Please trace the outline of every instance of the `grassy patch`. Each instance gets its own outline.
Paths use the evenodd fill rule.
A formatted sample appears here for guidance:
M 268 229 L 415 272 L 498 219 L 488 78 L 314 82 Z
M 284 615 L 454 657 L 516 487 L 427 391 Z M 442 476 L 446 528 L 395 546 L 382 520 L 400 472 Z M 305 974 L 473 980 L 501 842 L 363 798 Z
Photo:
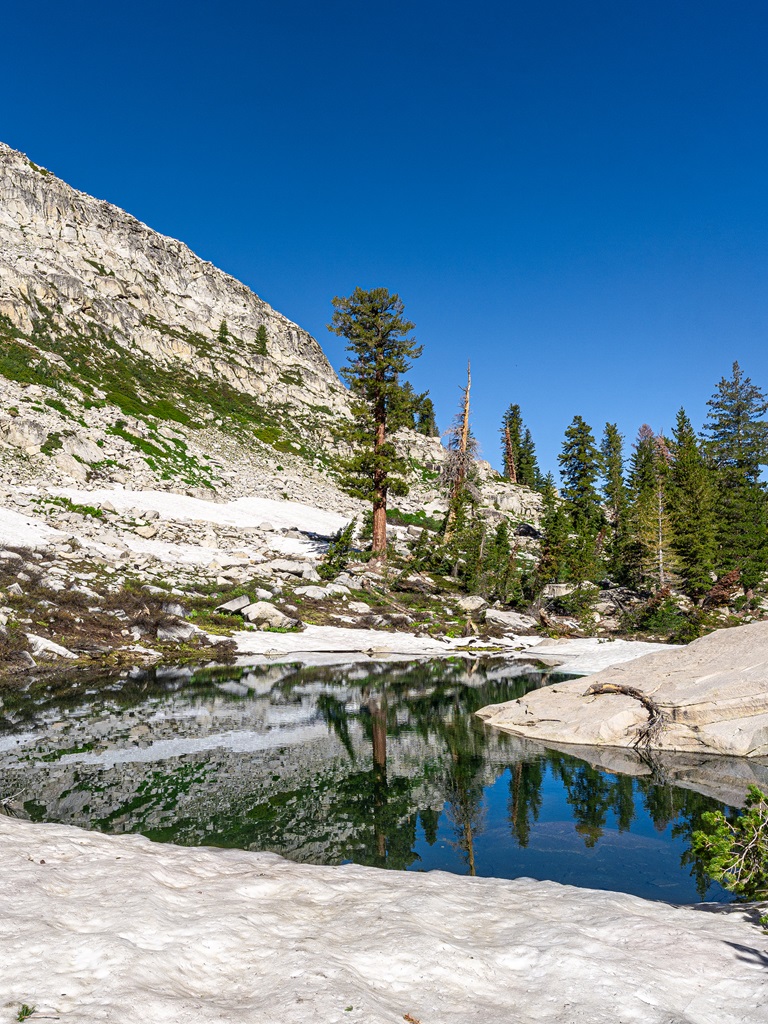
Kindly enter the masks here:
M 41 448 L 41 452 L 46 455 L 49 456 L 63 447 L 63 441 L 60 433 L 56 432 L 51 432 L 47 437 Z
M 414 526 L 425 528 L 434 532 L 440 532 L 444 526 L 442 521 L 429 516 L 422 510 L 412 513 L 403 512 L 396 508 L 392 508 L 387 510 L 387 517 L 388 523 L 395 525 Z
M 110 276 L 114 278 L 115 274 L 113 270 L 107 270 L 104 265 L 96 261 L 84 257 L 85 262 L 95 269 L 101 276 L 107 277 Z
M 63 496 L 47 496 L 39 500 L 41 504 L 54 505 L 60 507 L 66 511 L 98 519 L 103 519 L 106 514 L 103 509 L 99 507 L 75 503 L 67 497 Z

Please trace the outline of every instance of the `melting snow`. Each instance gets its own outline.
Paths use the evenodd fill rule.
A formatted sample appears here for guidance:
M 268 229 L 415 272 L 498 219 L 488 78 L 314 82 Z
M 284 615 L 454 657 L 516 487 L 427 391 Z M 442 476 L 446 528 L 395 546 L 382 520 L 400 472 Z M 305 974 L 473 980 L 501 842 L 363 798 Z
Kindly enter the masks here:
M 153 843 L 136 836 L 111 837 L 63 826 L 0 819 L 3 1019 L 12 1020 L 22 1002 L 73 1024 L 167 1021 L 179 1024 L 350 1022 L 393 1024 L 404 1019 L 430 1024 L 576 1024 L 766 1024 L 768 1020 L 768 948 L 765 935 L 737 908 L 719 906 L 716 913 L 650 902 L 634 897 L 523 879 L 512 881 L 386 871 L 355 866 L 319 867 L 295 864 L 272 855 L 230 850 L 186 849 Z

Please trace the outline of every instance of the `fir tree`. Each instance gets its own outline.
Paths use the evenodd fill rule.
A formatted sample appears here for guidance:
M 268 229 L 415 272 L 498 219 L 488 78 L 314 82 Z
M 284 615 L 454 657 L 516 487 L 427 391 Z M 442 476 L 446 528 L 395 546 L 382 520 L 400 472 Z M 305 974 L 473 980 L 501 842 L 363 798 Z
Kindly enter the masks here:
M 558 457 L 563 485 L 561 494 L 566 503 L 575 536 L 572 540 L 569 562 L 572 576 L 575 580 L 580 581 L 592 578 L 598 570 L 600 540 L 604 519 L 596 486 L 600 469 L 600 458 L 591 429 L 580 416 L 576 416 L 566 431 L 561 453 Z
M 502 440 L 503 476 L 512 483 L 518 483 L 519 455 L 522 442 L 522 434 L 523 426 L 520 405 L 514 404 L 509 406 L 503 418 L 501 430 Z
M 623 436 L 619 431 L 616 424 L 606 423 L 601 445 L 601 467 L 603 482 L 602 491 L 609 521 L 610 535 L 606 550 L 609 572 L 620 581 L 625 575 L 625 550 L 627 539 L 627 490 L 624 478 Z
M 267 348 L 268 338 L 265 326 L 261 324 L 257 331 L 254 345 L 256 353 L 262 356 L 267 356 Z
M 571 517 L 575 529 L 596 528 L 602 523 L 602 514 L 599 497 L 596 486 L 600 471 L 600 460 L 594 437 L 591 429 L 580 416 L 576 416 L 566 431 L 561 453 L 558 457 L 563 484 L 562 497 L 568 504 Z
M 497 599 L 506 604 L 510 603 L 519 604 L 523 599 L 523 583 L 517 562 L 517 548 L 511 545 L 507 523 L 503 519 L 499 524 L 494 534 L 485 544 L 482 565 L 482 578 L 481 593 L 490 600 Z
M 540 584 L 565 581 L 569 574 L 570 537 L 571 523 L 562 501 L 559 499 L 552 474 L 548 473 L 544 479 L 542 487 L 543 503 L 543 513 L 541 523 L 542 536 L 538 569 Z
M 711 588 L 716 552 L 714 484 L 696 435 L 683 408 L 678 412 L 671 445 L 672 461 L 670 472 L 669 510 L 672 527 L 672 545 L 679 561 L 679 569 L 684 591 L 692 597 L 701 597 Z
M 718 543 L 717 568 L 720 573 L 739 568 L 744 589 L 750 589 L 760 583 L 768 567 L 768 520 L 765 490 L 760 480 L 760 467 L 768 463 L 768 424 L 765 419 L 768 408 L 766 397 L 742 372 L 738 362 L 733 363 L 731 379 L 722 378 L 709 405 L 708 421 L 705 427 L 707 453 L 716 473 L 717 497 L 717 535 Z
M 538 489 L 541 484 L 541 476 L 535 452 L 535 447 L 530 430 L 526 428 L 524 432 L 519 454 L 519 461 L 518 482 L 533 489 Z
M 410 367 L 410 360 L 421 355 L 421 349 L 409 335 L 415 326 L 403 316 L 403 302 L 383 287 L 366 291 L 358 287 L 349 298 L 333 298 L 334 313 L 328 329 L 349 341 L 346 349 L 350 356 L 350 364 L 340 371 L 351 390 L 354 421 L 340 433 L 353 447 L 352 456 L 344 461 L 345 485 L 350 492 L 372 502 L 373 514 L 372 552 L 380 561 L 386 557 L 386 521 L 388 493 L 407 494 L 407 488 L 401 476 L 408 467 L 388 439 L 388 417 L 391 405 L 399 399 L 400 378 Z
M 534 444 L 530 430 L 524 426 L 519 405 L 515 404 L 509 406 L 503 418 L 501 427 L 503 466 L 504 475 L 510 482 L 534 488 L 541 486 L 541 477 L 536 457 Z
M 671 457 L 666 441 L 661 435 L 657 436 L 645 423 L 640 429 L 630 462 L 629 489 L 631 503 L 629 515 L 629 539 L 626 550 L 626 564 L 631 584 L 640 587 L 648 587 L 655 590 L 663 589 L 675 582 L 677 561 L 672 544 L 672 527 L 670 517 L 668 495 Z
M 388 431 L 392 433 L 404 427 L 428 436 L 438 436 L 433 404 L 429 396 L 428 392 L 420 393 L 415 392 L 410 382 L 405 381 L 392 396 L 388 414 Z
M 415 409 L 419 398 L 409 381 L 404 381 L 397 389 L 393 389 L 389 403 L 387 421 L 387 428 L 389 433 L 393 433 L 401 428 L 414 429 L 415 423 Z
M 418 396 L 418 403 L 416 409 L 416 421 L 415 428 L 418 433 L 430 437 L 439 437 L 439 432 L 436 420 L 433 402 L 429 396 L 428 391 Z

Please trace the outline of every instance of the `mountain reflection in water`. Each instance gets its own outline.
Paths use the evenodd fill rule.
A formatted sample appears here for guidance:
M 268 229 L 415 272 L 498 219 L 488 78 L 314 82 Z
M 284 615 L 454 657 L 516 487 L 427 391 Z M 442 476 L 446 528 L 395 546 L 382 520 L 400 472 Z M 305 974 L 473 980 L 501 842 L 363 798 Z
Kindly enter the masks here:
M 609 763 L 597 768 L 564 749 L 558 751 L 484 727 L 473 713 L 483 705 L 514 699 L 559 677 L 503 662 L 454 659 L 419 663 L 370 663 L 318 668 L 285 665 L 234 669 L 132 671 L 127 677 L 92 683 L 81 676 L 55 686 L 4 694 L 0 733 L 0 793 L 22 816 L 112 832 L 140 832 L 155 840 L 275 851 L 298 861 L 333 863 L 348 861 L 397 869 L 434 869 L 506 877 L 528 876 L 682 902 L 726 897 L 706 876 L 690 851 L 690 836 L 706 810 L 724 807 L 712 794 L 737 803 L 749 782 L 764 782 L 768 767 L 701 758 L 665 758 L 650 767 L 628 752 L 594 752 Z M 669 784 L 678 777 L 686 788 Z

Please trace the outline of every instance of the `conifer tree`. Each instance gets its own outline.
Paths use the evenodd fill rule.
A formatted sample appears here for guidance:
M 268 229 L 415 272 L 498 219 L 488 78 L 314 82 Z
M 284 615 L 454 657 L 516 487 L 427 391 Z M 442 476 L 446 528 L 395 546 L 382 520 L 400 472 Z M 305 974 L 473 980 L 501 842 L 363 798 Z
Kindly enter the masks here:
M 543 503 L 543 513 L 541 521 L 542 537 L 538 573 L 541 584 L 565 581 L 569 576 L 568 568 L 569 564 L 571 523 L 562 501 L 559 499 L 552 474 L 548 473 L 544 478 L 542 487 Z
M 645 423 L 640 429 L 630 462 L 629 490 L 631 502 L 629 516 L 629 541 L 626 551 L 626 563 L 631 582 L 636 586 L 658 590 L 671 586 L 676 580 L 677 561 L 673 547 L 668 495 L 671 457 L 665 438 L 657 434 Z
M 558 457 L 563 483 L 561 494 L 566 503 L 575 536 L 571 541 L 570 568 L 573 579 L 580 581 L 592 578 L 598 572 L 600 540 L 604 519 L 596 486 L 600 470 L 600 457 L 591 428 L 580 416 L 576 416 L 566 431 L 561 453 Z
M 387 420 L 387 429 L 390 434 L 402 428 L 414 429 L 414 411 L 418 397 L 409 381 L 405 381 L 398 388 L 393 390 L 389 404 Z
M 518 483 L 519 453 L 522 441 L 522 418 L 519 405 L 510 405 L 503 417 L 501 430 L 502 440 L 503 474 L 507 480 L 514 484 Z
M 717 497 L 717 536 L 718 542 L 717 569 L 720 573 L 739 569 L 743 586 L 748 590 L 760 583 L 768 567 L 768 518 L 765 489 L 760 480 L 760 468 L 768 462 L 768 424 L 765 419 L 768 408 L 768 401 L 762 391 L 744 376 L 738 362 L 733 362 L 731 379 L 721 378 L 715 394 L 709 402 L 708 422 L 705 427 L 707 453 L 716 473 Z
M 518 482 L 533 489 L 538 489 L 541 484 L 541 476 L 535 452 L 535 447 L 530 430 L 526 427 L 524 432 L 519 454 L 519 465 Z
M 562 496 L 568 503 L 572 521 L 575 529 L 589 528 L 593 529 L 599 527 L 603 518 L 596 484 L 600 473 L 600 461 L 599 454 L 591 428 L 578 414 L 566 431 L 561 453 L 558 457 L 563 484 Z
M 617 424 L 606 423 L 601 445 L 601 467 L 603 482 L 602 491 L 609 521 L 610 537 L 606 549 L 609 572 L 621 581 L 625 575 L 625 548 L 627 540 L 627 490 L 624 477 L 623 435 L 619 432 Z
M 409 335 L 415 326 L 403 316 L 404 306 L 398 295 L 392 294 L 384 287 L 366 291 L 358 287 L 349 298 L 334 297 L 334 311 L 329 330 L 347 340 L 346 352 L 350 353 L 350 363 L 340 373 L 350 386 L 354 421 L 339 432 L 352 445 L 353 453 L 344 463 L 345 485 L 350 492 L 372 502 L 373 512 L 372 553 L 379 560 L 386 559 L 386 522 L 388 493 L 407 494 L 407 488 L 401 476 L 407 469 L 405 460 L 399 457 L 389 438 L 388 419 L 391 407 L 400 397 L 400 378 L 410 367 L 410 360 L 418 357 L 422 350 Z
M 393 393 L 388 416 L 388 431 L 392 433 L 403 427 L 413 430 L 426 436 L 438 436 L 438 432 L 435 417 L 434 408 L 428 392 L 416 393 L 409 381 L 405 381 L 397 391 Z
M 484 596 L 492 600 L 497 599 L 505 603 L 520 603 L 523 597 L 523 583 L 517 563 L 517 548 L 510 543 L 509 531 L 506 521 L 502 520 L 498 525 L 494 534 L 486 541 L 482 569 L 483 576 L 481 590 Z
M 434 406 L 428 392 L 425 392 L 417 397 L 418 401 L 415 414 L 416 416 L 416 423 L 415 428 L 417 432 L 429 437 L 439 437 L 439 432 L 436 420 Z
M 681 408 L 678 413 L 670 447 L 672 455 L 670 471 L 669 508 L 672 527 L 672 545 L 679 561 L 680 576 L 685 592 L 694 598 L 703 596 L 711 587 L 716 553 L 714 484 L 698 440 L 685 410 Z
M 535 452 L 535 447 L 530 430 L 524 426 L 519 404 L 511 404 L 504 415 L 501 428 L 503 465 L 504 475 L 510 482 L 534 488 L 540 487 L 541 478 Z

